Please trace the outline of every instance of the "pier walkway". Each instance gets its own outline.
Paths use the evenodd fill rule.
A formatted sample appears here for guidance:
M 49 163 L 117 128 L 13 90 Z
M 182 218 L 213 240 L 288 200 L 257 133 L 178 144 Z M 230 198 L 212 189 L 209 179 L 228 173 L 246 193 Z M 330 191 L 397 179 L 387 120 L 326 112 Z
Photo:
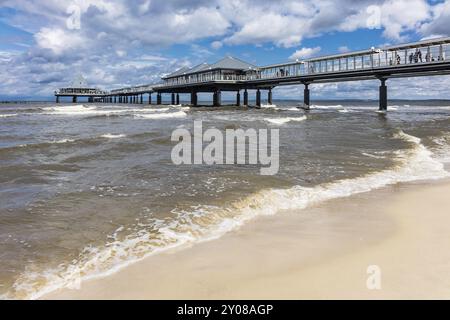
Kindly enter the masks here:
M 232 57 L 227 57 L 214 64 L 203 64 L 190 68 L 183 68 L 162 78 L 162 83 L 117 89 L 101 94 L 83 95 L 113 103 L 144 103 L 144 95 L 148 95 L 148 103 L 152 104 L 152 94 L 156 94 L 156 104 L 162 104 L 162 94 L 171 94 L 171 104 L 180 104 L 180 94 L 190 94 L 192 106 L 198 105 L 197 94 L 201 92 L 213 92 L 213 104 L 217 106 L 221 105 L 221 93 L 225 91 L 236 92 L 236 105 L 241 105 L 241 91 L 243 91 L 243 105 L 248 105 L 248 90 L 256 90 L 256 106 L 261 106 L 261 91 L 266 90 L 268 104 L 272 103 L 272 89 L 279 86 L 292 85 L 304 85 L 304 107 L 308 108 L 310 104 L 310 86 L 317 83 L 370 80 L 376 79 L 380 81 L 379 94 L 379 109 L 383 111 L 387 110 L 388 100 L 387 80 L 393 78 L 450 75 L 450 38 L 439 38 L 418 42 L 326 56 L 261 67 L 256 66 Z M 70 89 L 60 89 L 58 98 Z

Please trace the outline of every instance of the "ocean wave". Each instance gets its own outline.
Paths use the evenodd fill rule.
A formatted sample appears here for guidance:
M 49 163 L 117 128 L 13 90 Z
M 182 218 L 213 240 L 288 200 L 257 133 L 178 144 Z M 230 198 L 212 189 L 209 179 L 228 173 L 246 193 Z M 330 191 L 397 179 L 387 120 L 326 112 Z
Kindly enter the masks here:
M 88 116 L 93 117 L 106 116 L 137 115 L 145 114 L 162 113 L 167 112 L 171 110 L 170 108 L 141 108 L 137 109 L 125 108 L 116 109 L 111 106 L 98 107 L 94 106 L 76 105 L 67 106 L 49 107 L 43 108 L 43 114 L 50 115 L 73 116 Z
M 282 125 L 287 123 L 290 122 L 301 122 L 307 120 L 307 117 L 305 116 L 301 116 L 303 117 L 294 117 L 276 118 L 265 118 L 264 120 L 272 124 L 278 125 Z
M 450 163 L 450 134 L 445 134 L 442 136 L 433 138 L 432 140 L 437 146 L 433 151 L 435 158 L 439 161 L 445 163 Z
M 326 110 L 331 109 L 343 109 L 345 108 L 341 105 L 312 105 L 311 104 L 310 109 L 322 109 Z
M 178 111 L 176 112 L 167 113 L 155 114 L 135 114 L 134 116 L 135 118 L 152 119 L 163 119 L 178 118 L 182 118 L 187 116 L 187 114 L 183 111 Z
M 273 104 L 262 104 L 261 107 L 261 109 L 265 109 L 280 110 L 280 109 L 277 105 Z
M 108 139 L 117 139 L 126 137 L 126 135 L 124 134 L 119 134 L 113 135 L 115 134 L 103 134 L 105 135 L 101 135 L 100 137 Z
M 149 219 L 148 223 L 137 225 L 134 233 L 121 237 L 119 236 L 125 228 L 120 226 L 111 236 L 112 240 L 103 247 L 87 247 L 73 263 L 43 272 L 27 271 L 16 281 L 11 291 L 4 295 L 4 299 L 19 298 L 36 299 L 59 288 L 72 287 L 82 281 L 112 274 L 129 265 L 151 255 L 174 248 L 215 239 L 239 227 L 258 216 L 275 214 L 283 210 L 299 210 L 329 200 L 367 192 L 387 186 L 403 182 L 446 178 L 450 176 L 442 163 L 433 158 L 433 153 L 424 146 L 419 138 L 407 134 L 399 130 L 392 138 L 402 140 L 410 144 L 410 149 L 397 151 L 397 165 L 389 169 L 355 178 L 340 180 L 311 187 L 295 186 L 288 189 L 269 189 L 258 192 L 223 208 L 215 206 L 197 206 L 185 211 L 173 211 L 177 218 L 161 220 L 155 218 Z
M 15 117 L 19 115 L 17 114 L 0 114 L 0 118 L 4 118 Z

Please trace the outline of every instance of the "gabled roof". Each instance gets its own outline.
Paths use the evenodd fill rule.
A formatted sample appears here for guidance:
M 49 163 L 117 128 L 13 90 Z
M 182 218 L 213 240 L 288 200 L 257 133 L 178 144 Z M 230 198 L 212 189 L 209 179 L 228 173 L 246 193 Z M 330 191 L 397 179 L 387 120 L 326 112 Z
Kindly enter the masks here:
M 221 60 L 211 65 L 210 64 L 210 69 L 224 69 L 243 70 L 248 70 L 257 69 L 257 67 L 253 65 L 236 58 L 229 56 L 227 56 Z
M 256 70 L 257 68 L 256 66 L 243 61 L 234 57 L 228 56 L 211 65 L 206 63 L 200 64 L 191 68 L 184 67 L 178 70 L 173 73 L 166 76 L 162 79 L 167 79 L 176 77 L 184 75 L 188 75 L 202 72 L 204 71 L 221 69 L 246 71 L 251 70 Z
M 169 78 L 181 75 L 189 71 L 191 69 L 188 67 L 183 67 L 174 72 L 170 74 L 165 76 L 164 78 Z
M 204 63 L 197 65 L 190 69 L 187 73 L 192 74 L 190 73 L 195 73 L 200 72 L 205 70 L 210 69 L 210 65 L 206 63 Z

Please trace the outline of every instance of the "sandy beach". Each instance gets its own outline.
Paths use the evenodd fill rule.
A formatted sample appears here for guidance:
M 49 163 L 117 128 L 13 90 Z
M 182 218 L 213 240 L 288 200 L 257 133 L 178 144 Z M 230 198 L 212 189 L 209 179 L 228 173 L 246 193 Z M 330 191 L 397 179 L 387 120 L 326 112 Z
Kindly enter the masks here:
M 149 257 L 110 276 L 83 282 L 80 290 L 61 289 L 48 295 L 44 299 L 398 299 L 450 299 L 450 252 L 447 247 L 450 242 L 449 199 L 450 183 L 446 182 L 402 184 L 346 198 L 332 200 L 304 210 L 293 212 L 281 212 L 275 215 L 257 218 L 240 229 L 219 239 Z M 367 270 L 369 266 L 378 266 L 381 272 L 381 290 L 369 290 L 366 283 L 369 276 Z

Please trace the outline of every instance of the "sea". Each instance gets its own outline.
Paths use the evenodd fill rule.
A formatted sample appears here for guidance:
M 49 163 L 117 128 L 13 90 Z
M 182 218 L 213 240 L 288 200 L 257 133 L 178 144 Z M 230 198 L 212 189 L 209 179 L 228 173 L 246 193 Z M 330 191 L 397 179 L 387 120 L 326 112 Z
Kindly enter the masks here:
M 390 101 L 388 113 L 379 113 L 376 101 L 315 101 L 309 111 L 298 108 L 300 101 L 280 101 L 260 109 L 228 106 L 218 107 L 190 107 L 181 105 L 13 103 L 0 103 L 0 299 L 37 299 L 50 292 L 64 287 L 75 288 L 88 279 L 108 276 L 144 258 L 169 250 L 216 239 L 263 215 L 281 215 L 288 209 L 302 214 L 302 209 L 336 198 L 346 197 L 397 184 L 444 179 L 449 177 L 450 149 L 450 101 Z M 260 175 L 260 165 L 175 165 L 170 158 L 175 143 L 170 138 L 175 129 L 191 130 L 197 120 L 203 120 L 203 129 L 279 129 L 279 173 L 272 176 Z

